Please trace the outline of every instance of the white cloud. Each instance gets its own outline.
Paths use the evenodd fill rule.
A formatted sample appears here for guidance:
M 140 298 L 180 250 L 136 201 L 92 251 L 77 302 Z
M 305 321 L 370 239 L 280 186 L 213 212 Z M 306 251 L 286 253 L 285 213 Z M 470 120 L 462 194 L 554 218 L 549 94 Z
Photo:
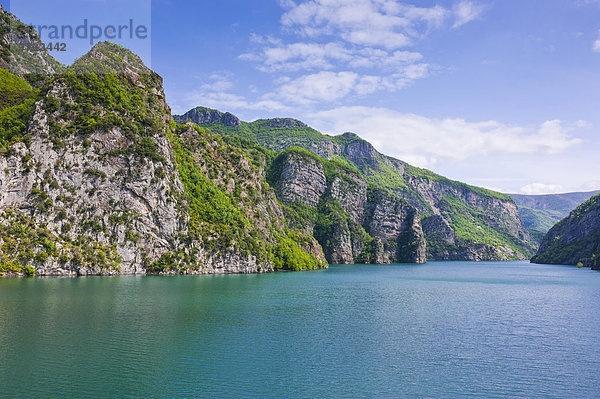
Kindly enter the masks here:
M 396 49 L 410 45 L 414 39 L 420 35 L 420 31 L 442 25 L 449 15 L 449 11 L 441 6 L 426 8 L 404 5 L 392 0 L 312 0 L 296 5 L 290 2 L 285 2 L 289 9 L 282 17 L 282 25 L 306 36 L 313 37 L 324 35 L 335 35 L 352 44 L 381 47 L 389 49 Z
M 423 167 L 433 167 L 440 159 L 462 161 L 472 157 L 491 154 L 556 154 L 583 142 L 570 135 L 571 127 L 565 127 L 559 120 L 547 121 L 537 128 L 529 128 L 506 125 L 495 121 L 469 122 L 462 119 L 434 119 L 412 114 L 405 114 L 384 108 L 360 107 L 343 107 L 311 114 L 311 124 L 317 126 L 327 126 L 331 133 L 352 131 L 371 142 L 382 152 Z
M 317 101 L 325 101 L 329 102 L 337 100 L 350 94 L 354 91 L 358 91 L 358 85 L 361 85 L 363 92 L 368 84 L 377 85 L 380 83 L 371 79 L 377 77 L 362 77 L 354 72 L 322 72 L 303 76 L 285 83 L 272 95 L 283 99 L 288 102 L 303 104 L 307 104 Z
M 578 128 L 585 128 L 587 129 L 593 127 L 593 126 L 589 121 L 583 120 L 579 120 L 575 122 L 575 126 Z
M 352 53 L 339 43 L 329 43 L 325 44 L 309 43 L 294 43 L 292 44 L 270 47 L 265 47 L 256 54 L 249 53 L 241 55 L 240 58 L 248 60 L 261 62 L 262 64 L 259 69 L 266 72 L 271 72 L 283 70 L 287 71 L 291 71 L 315 69 L 329 69 L 333 68 L 332 61 L 350 61 L 352 58 Z
M 531 195 L 556 194 L 566 192 L 563 186 L 555 184 L 536 183 L 532 183 L 527 185 L 520 188 L 520 194 Z
M 281 19 L 281 24 L 285 30 L 299 35 L 303 38 L 290 44 L 270 36 L 251 35 L 250 39 L 254 46 L 253 50 L 239 56 L 240 59 L 255 62 L 260 71 L 271 73 L 283 72 L 296 75 L 287 76 L 288 82 L 279 83 L 280 88 L 264 96 L 269 99 L 277 98 L 296 104 L 307 104 L 322 101 L 335 101 L 352 94 L 365 95 L 381 90 L 395 91 L 429 75 L 431 66 L 423 61 L 422 53 L 404 50 L 425 36 L 431 30 L 447 26 L 454 21 L 455 28 L 475 19 L 481 14 L 483 7 L 472 1 L 462 0 L 452 9 L 439 6 L 419 7 L 394 0 L 308 0 L 304 1 L 280 0 L 280 5 L 286 10 Z
M 600 180 L 594 179 L 596 180 L 590 180 L 585 182 L 581 184 L 578 188 L 579 191 L 595 191 L 600 190 Z
M 286 8 L 291 8 L 296 7 L 296 3 L 294 1 L 290 0 L 280 0 L 279 2 L 281 6 L 281 7 Z
M 207 82 L 201 85 L 201 90 L 208 90 L 221 92 L 229 90 L 233 88 L 235 83 L 230 79 L 229 74 L 214 74 L 209 77 Z
M 480 4 L 467 0 L 463 0 L 456 4 L 453 9 L 455 20 L 453 28 L 457 28 L 461 26 L 474 20 L 478 19 L 484 10 L 484 6 Z
M 416 80 L 428 76 L 428 64 L 417 64 L 408 66 L 389 76 L 362 75 L 355 72 L 347 71 L 337 72 L 325 71 L 301 76 L 295 79 L 286 78 L 281 80 L 279 88 L 275 91 L 264 96 L 265 99 L 277 99 L 286 103 L 291 103 L 303 105 L 308 105 L 320 102 L 331 102 L 339 100 L 350 95 L 364 95 L 384 90 L 393 91 L 404 88 Z
M 354 68 L 374 68 L 383 69 L 406 65 L 420 61 L 423 57 L 420 53 L 405 51 L 390 52 L 373 48 L 350 48 L 339 42 L 322 43 L 310 43 L 299 42 L 285 45 L 267 46 L 254 53 L 247 53 L 240 56 L 241 59 L 260 62 L 259 70 L 266 72 L 286 71 L 291 72 L 302 70 L 327 70 L 334 69 L 339 62 Z
M 599 37 L 593 44 L 593 50 L 596 52 L 600 52 L 600 30 L 599 33 Z
M 189 93 L 173 102 L 173 109 L 174 113 L 182 114 L 199 105 L 224 111 L 235 112 L 241 110 L 249 110 L 260 111 L 269 113 L 276 112 L 289 111 L 289 107 L 273 99 L 265 99 L 257 101 L 249 101 L 246 97 L 228 92 L 221 92 L 206 90 L 206 88 L 200 88 Z

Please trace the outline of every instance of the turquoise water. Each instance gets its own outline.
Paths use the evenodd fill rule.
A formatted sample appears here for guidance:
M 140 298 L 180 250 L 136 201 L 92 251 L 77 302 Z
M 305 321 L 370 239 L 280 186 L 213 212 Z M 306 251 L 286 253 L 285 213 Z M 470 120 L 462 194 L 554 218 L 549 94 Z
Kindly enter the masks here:
M 534 265 L 522 262 L 492 263 L 434 262 L 424 265 L 364 266 L 333 266 L 327 271 L 239 276 L 0 279 L 0 397 L 151 397 L 162 398 L 193 397 L 337 397 L 600 397 L 600 273 L 573 267 Z

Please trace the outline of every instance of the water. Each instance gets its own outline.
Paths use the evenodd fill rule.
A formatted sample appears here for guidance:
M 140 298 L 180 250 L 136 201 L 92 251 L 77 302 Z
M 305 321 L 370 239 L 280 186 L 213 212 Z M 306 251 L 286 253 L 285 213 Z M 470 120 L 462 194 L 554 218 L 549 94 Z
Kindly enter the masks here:
M 151 397 L 162 398 L 193 397 L 337 397 L 600 397 L 600 273 L 572 267 L 533 265 L 522 262 L 493 263 L 433 262 L 426 265 L 362 266 L 333 266 L 327 271 L 240 276 L 164 277 L 124 277 L 61 279 L 0 279 L 0 397 Z

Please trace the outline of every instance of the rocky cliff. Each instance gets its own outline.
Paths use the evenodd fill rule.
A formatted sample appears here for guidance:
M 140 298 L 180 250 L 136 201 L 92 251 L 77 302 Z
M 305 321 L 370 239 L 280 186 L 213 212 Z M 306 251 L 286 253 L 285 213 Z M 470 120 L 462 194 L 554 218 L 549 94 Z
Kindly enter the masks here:
M 596 195 L 578 207 L 567 217 L 554 226 L 545 236 L 538 252 L 532 259 L 533 263 L 576 265 L 585 266 L 600 270 L 600 195 Z
M 427 241 L 427 258 L 443 260 L 492 260 L 527 259 L 533 255 L 537 245 L 523 225 L 514 201 L 506 195 L 481 188 L 450 180 L 427 170 L 416 168 L 404 162 L 381 154 L 372 145 L 355 134 L 349 132 L 334 137 L 322 134 L 301 122 L 291 119 L 258 120 L 250 123 L 242 122 L 237 126 L 227 125 L 224 120 L 216 118 L 208 122 L 196 117 L 192 110 L 179 118 L 190 121 L 232 137 L 242 137 L 275 152 L 280 152 L 292 147 L 300 147 L 314 154 L 323 161 L 333 161 L 350 167 L 360 184 L 385 192 L 416 210 Z M 293 191 L 279 190 L 278 194 L 283 201 L 289 203 L 292 198 L 305 196 L 307 205 L 313 206 L 329 188 L 343 194 L 344 188 L 326 186 L 311 160 L 301 166 L 289 166 L 292 170 L 306 168 L 305 180 L 288 178 L 288 171 L 283 175 L 282 186 L 293 185 Z M 330 259 L 349 261 L 349 239 L 345 239 L 334 243 L 344 255 L 330 255 Z M 363 204 L 364 195 L 359 195 L 351 201 L 358 201 L 356 208 L 362 211 L 375 207 L 372 203 Z M 368 222 L 354 218 L 355 222 L 360 224 L 369 232 Z M 348 235 L 343 228 L 337 235 L 344 237 Z M 355 210 L 346 215 L 357 215 Z M 403 217 L 412 218 L 408 212 Z M 393 212 L 387 217 L 394 218 Z
M 314 235 L 322 246 L 329 263 L 424 263 L 426 259 L 426 243 L 417 210 L 396 196 L 386 191 L 373 188 L 361 177 L 359 172 L 345 164 L 321 158 L 301 148 L 293 147 L 276 156 L 269 173 L 269 181 L 274 187 L 288 214 L 288 219 L 308 233 Z
M 240 148 L 224 143 L 220 136 L 195 126 L 174 123 L 165 98 L 161 78 L 143 64 L 141 59 L 126 49 L 110 43 L 99 43 L 87 54 L 62 71 L 40 47 L 38 54 L 24 61 L 8 47 L 8 62 L 0 72 L 0 91 L 19 94 L 0 106 L 0 274 L 71 275 L 162 273 L 252 273 L 284 269 L 299 270 L 326 267 L 322 249 L 313 237 L 287 226 L 283 210 L 273 190 L 265 181 L 266 151 L 249 147 Z M 39 47 L 39 39 L 33 31 L 25 29 L 24 38 Z M 3 29 L 2 44 L 13 40 L 14 31 Z M 31 70 L 43 78 L 27 82 Z M 2 21 L 15 18 L 1 11 Z

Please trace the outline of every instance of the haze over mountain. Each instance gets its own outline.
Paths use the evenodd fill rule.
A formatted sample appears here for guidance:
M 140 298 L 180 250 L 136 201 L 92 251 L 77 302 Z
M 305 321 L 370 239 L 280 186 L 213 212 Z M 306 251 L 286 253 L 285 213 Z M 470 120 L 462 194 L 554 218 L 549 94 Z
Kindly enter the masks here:
M 570 212 L 596 194 L 600 193 L 600 191 L 590 191 L 592 192 L 568 193 L 559 194 L 537 195 L 509 194 L 518 206 L 520 216 L 525 226 L 533 232 L 534 236 L 541 238 L 546 233 L 557 223 L 564 218 L 569 215 Z

